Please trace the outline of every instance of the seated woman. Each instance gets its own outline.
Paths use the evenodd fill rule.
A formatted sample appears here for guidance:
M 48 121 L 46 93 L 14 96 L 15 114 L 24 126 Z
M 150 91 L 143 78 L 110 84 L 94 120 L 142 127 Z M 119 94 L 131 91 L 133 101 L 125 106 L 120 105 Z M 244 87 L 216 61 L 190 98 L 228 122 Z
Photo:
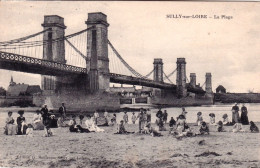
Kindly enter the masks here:
M 161 118 L 157 117 L 156 122 L 157 127 L 158 125 L 158 129 L 156 130 L 161 131 L 166 131 L 166 127 L 165 129 L 163 120 L 162 116 Z
M 177 132 L 175 132 L 179 135 L 183 135 L 183 133 L 185 129 L 184 127 L 186 123 L 186 119 L 185 119 L 184 115 L 181 114 L 181 116 L 180 114 L 176 123 L 177 128 L 176 129 Z
M 79 132 L 78 128 L 77 127 L 76 120 L 76 116 L 74 115 L 72 115 L 72 118 L 69 123 L 69 128 L 70 132 Z
M 169 122 L 169 128 L 170 126 L 169 133 L 171 133 L 173 131 L 174 127 L 175 124 L 176 126 L 176 122 L 172 116 Z
M 125 121 L 121 120 L 119 125 L 118 126 L 118 130 L 116 134 L 126 134 L 133 133 L 135 132 L 130 132 L 126 131 L 125 127 L 124 126 L 124 122 Z
M 148 133 L 152 136 L 154 137 L 159 136 L 157 137 L 162 136 L 162 134 L 156 130 L 151 126 L 150 122 L 148 122 L 145 127 L 146 127 L 148 132 L 146 133 Z
M 116 120 L 116 114 L 114 112 L 112 119 L 111 117 L 111 121 L 110 125 L 113 125 L 117 123 Z
M 24 111 L 22 110 L 20 110 L 18 111 L 19 117 L 17 117 L 17 135 L 21 135 L 26 134 L 26 131 L 27 127 L 25 117 L 23 117 Z
M 202 122 L 199 130 L 200 134 L 199 132 L 200 135 L 209 134 L 209 129 L 206 123 L 207 122 Z
M 89 131 L 94 132 L 104 132 L 104 129 L 99 128 L 95 123 L 95 119 L 93 116 L 91 119 L 90 115 L 87 115 L 87 118 L 85 122 L 86 127 Z
M 215 114 L 213 113 L 211 113 L 209 114 L 210 118 L 210 125 L 216 125 L 215 120 Z
M 49 121 L 50 123 L 49 124 L 50 128 L 57 128 L 58 127 L 57 123 L 57 119 L 55 117 L 53 110 L 50 110 L 49 113 L 50 118 L 49 116 Z
M 219 121 L 217 125 L 217 131 L 220 132 L 225 132 L 224 128 L 223 123 L 222 121 Z
M 80 118 L 79 125 L 81 125 L 82 127 L 83 123 L 84 115 L 79 115 L 79 120 Z
M 227 126 L 229 126 L 233 124 L 230 122 L 229 121 L 228 115 L 226 114 L 225 114 L 222 116 L 223 120 L 223 124 Z
M 253 121 L 250 121 L 250 131 L 253 133 L 259 133 L 259 129 L 258 128 Z
M 36 110 L 36 114 L 34 114 L 33 119 L 32 125 L 34 130 L 44 130 L 44 126 L 42 120 L 42 116 L 40 112 L 40 110 Z
M 241 132 L 245 132 L 245 129 L 244 131 L 241 123 L 235 123 L 233 126 L 232 132 L 234 133 Z
M 8 117 L 6 118 L 6 122 L 5 122 L 6 124 L 4 128 L 4 133 L 7 135 L 15 135 L 16 133 L 16 127 L 14 123 L 14 120 L 12 116 L 12 112 L 10 110 L 8 113 Z

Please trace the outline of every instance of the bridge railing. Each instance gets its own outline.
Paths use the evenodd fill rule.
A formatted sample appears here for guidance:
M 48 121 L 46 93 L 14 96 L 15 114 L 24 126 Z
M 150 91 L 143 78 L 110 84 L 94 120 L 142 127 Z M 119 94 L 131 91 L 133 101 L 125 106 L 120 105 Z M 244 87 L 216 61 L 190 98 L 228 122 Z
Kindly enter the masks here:
M 36 58 L 29 57 L 16 54 L 4 52 L 0 51 L 0 61 L 4 61 L 11 62 L 19 63 L 32 65 L 36 65 L 40 66 L 44 71 L 44 68 L 51 68 L 60 70 L 69 72 L 82 73 L 87 73 L 87 72 L 86 68 L 83 68 L 70 65 L 65 64 L 52 61 L 45 60 Z

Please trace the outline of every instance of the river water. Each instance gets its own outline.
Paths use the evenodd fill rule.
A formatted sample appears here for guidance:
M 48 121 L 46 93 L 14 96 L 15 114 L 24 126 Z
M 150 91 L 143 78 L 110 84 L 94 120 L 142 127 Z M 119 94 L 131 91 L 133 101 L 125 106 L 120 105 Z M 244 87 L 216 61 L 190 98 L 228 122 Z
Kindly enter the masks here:
M 230 122 L 232 118 L 232 114 L 231 109 L 233 105 L 234 104 L 224 104 L 222 105 L 198 106 L 196 107 L 187 107 L 185 108 L 187 112 L 188 112 L 186 116 L 188 124 L 189 123 L 195 123 L 196 121 L 197 116 L 197 112 L 201 111 L 202 112 L 203 120 L 207 122 L 209 122 L 209 114 L 211 113 L 215 113 L 216 117 L 216 122 L 223 119 L 222 118 L 223 114 L 228 114 Z M 252 103 L 250 104 L 245 104 L 245 105 L 248 109 L 248 116 L 250 121 L 259 122 L 260 122 L 260 103 Z M 11 107 L 7 108 L 0 108 L 0 127 L 3 127 L 5 122 L 5 118 L 7 117 L 7 112 L 9 111 L 13 111 L 13 117 L 15 121 L 18 116 L 17 111 L 22 108 L 15 107 Z M 181 108 L 173 107 L 169 108 L 165 108 L 161 110 L 167 110 L 168 114 L 168 122 L 172 116 L 176 121 L 176 117 L 180 115 L 182 110 Z M 27 122 L 31 122 L 34 112 L 34 111 L 39 108 L 23 108 L 25 112 L 24 116 L 27 120 Z M 152 122 L 155 122 L 156 117 L 155 116 L 158 109 L 151 109 L 152 118 Z M 120 112 L 122 113 L 117 113 L 117 122 L 121 121 L 124 113 Z M 130 123 L 132 123 L 131 120 L 132 113 L 128 113 Z M 240 109 L 242 106 L 242 104 L 239 104 Z

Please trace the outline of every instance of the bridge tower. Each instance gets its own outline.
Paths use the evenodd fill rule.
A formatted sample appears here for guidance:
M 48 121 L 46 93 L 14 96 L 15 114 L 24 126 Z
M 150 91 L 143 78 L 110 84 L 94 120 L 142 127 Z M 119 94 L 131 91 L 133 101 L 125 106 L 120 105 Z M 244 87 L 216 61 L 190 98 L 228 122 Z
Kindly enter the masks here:
M 176 81 L 177 89 L 177 93 L 178 97 L 185 97 L 187 95 L 186 78 L 186 63 L 185 58 L 177 58 L 177 74 Z
M 84 23 L 86 23 L 88 28 L 92 27 L 94 28 L 87 32 L 87 56 L 89 59 L 87 62 L 88 74 L 89 78 L 88 79 L 88 83 L 89 91 L 92 93 L 99 91 L 104 91 L 109 90 L 110 77 L 109 76 L 109 69 L 108 48 L 108 28 L 109 24 L 107 22 L 107 16 L 100 12 L 96 12 L 98 13 L 88 13 L 88 20 Z
M 44 29 L 44 30 L 49 29 L 51 30 L 49 31 L 44 32 L 43 36 L 43 40 L 48 42 L 46 43 L 48 44 L 43 45 L 43 59 L 46 60 L 58 62 L 62 63 L 66 63 L 65 56 L 65 49 L 64 40 L 62 40 L 54 42 L 52 40 L 65 37 L 64 36 L 66 27 L 64 24 L 64 18 L 61 17 L 56 15 L 48 15 L 44 16 L 44 22 L 42 25 Z M 58 77 L 42 75 L 41 82 L 43 91 L 44 90 L 47 94 L 48 92 L 52 93 L 58 89 L 59 87 L 60 82 L 62 81 L 62 77 Z
M 154 61 L 154 81 L 159 82 L 163 82 L 163 63 L 161 58 L 155 58 Z
M 206 76 L 205 90 L 207 94 L 212 94 L 212 77 L 211 73 L 206 73 L 205 78 Z
M 190 82 L 191 86 L 196 87 L 196 73 L 190 73 Z

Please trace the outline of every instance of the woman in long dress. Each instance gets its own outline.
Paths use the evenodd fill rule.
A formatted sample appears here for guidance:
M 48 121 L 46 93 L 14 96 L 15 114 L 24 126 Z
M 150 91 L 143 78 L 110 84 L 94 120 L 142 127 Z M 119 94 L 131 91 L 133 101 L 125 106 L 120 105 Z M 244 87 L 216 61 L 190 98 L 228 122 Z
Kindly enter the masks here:
M 17 135 L 21 135 L 26 134 L 27 125 L 26 122 L 25 117 L 23 117 L 24 111 L 23 110 L 19 110 L 18 113 L 18 114 L 21 116 L 17 117 L 17 127 L 18 127 L 17 131 Z
M 33 124 L 32 125 L 34 130 L 44 130 L 44 126 L 42 120 L 42 116 L 40 112 L 40 110 L 36 110 L 36 114 L 34 114 L 33 119 Z
M 12 116 L 12 112 L 10 110 L 8 113 L 8 117 L 6 119 L 6 125 L 4 129 L 5 129 L 5 134 L 8 135 L 15 135 L 16 133 L 16 126 L 14 124 L 14 120 Z
M 184 125 L 185 126 L 186 125 L 186 121 L 185 116 L 181 114 L 178 118 L 177 122 L 176 123 L 177 128 L 176 128 L 178 135 L 183 135 L 183 133 L 185 129 Z
M 96 121 L 94 117 L 91 118 L 88 114 L 87 117 L 87 118 L 85 122 L 86 127 L 89 131 L 100 132 L 104 132 L 104 129 L 102 129 L 97 126 L 95 122 Z
M 241 109 L 241 123 L 244 125 L 249 125 L 248 117 L 248 113 L 247 109 L 243 103 L 243 105 Z
M 236 102 L 235 106 L 232 107 L 232 122 L 233 124 L 238 123 L 240 119 L 239 118 L 239 106 L 238 108 L 237 104 Z

